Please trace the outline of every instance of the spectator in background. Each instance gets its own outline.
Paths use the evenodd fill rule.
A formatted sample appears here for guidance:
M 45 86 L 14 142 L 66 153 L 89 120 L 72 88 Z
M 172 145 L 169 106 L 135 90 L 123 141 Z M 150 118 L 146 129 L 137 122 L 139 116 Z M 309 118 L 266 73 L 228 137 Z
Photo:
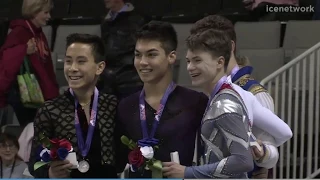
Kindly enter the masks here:
M 127 3 L 123 0 L 104 0 L 106 7 L 109 11 L 103 22 L 101 27 L 102 37 L 106 47 L 106 59 L 108 62 L 106 69 L 98 86 L 103 92 L 116 94 L 119 100 L 142 89 L 143 85 L 134 66 L 134 49 L 136 41 L 135 38 L 135 32 L 143 25 L 147 22 L 146 18 L 138 14 L 131 3 Z
M 280 12 L 268 12 L 267 7 L 282 7 L 299 6 L 299 0 L 243 0 L 243 2 L 246 8 L 250 11 L 252 11 L 252 15 L 256 17 L 260 20 L 270 21 L 271 20 L 277 20 L 277 18 L 276 14 Z
M 43 32 L 41 27 L 45 26 L 50 18 L 50 11 L 52 7 L 52 3 L 51 0 L 23 0 L 22 11 L 23 19 L 13 20 L 10 24 L 11 31 L 8 35 L 4 44 L 0 50 L 0 108 L 2 108 L 9 104 L 13 107 L 19 122 L 23 127 L 34 120 L 37 109 L 24 107 L 20 100 L 20 95 L 17 81 L 16 80 L 18 74 L 25 57 L 28 56 L 32 72 L 36 75 L 42 91 L 45 101 L 59 96 L 59 92 L 52 63 L 50 51 L 47 40 Z
M 24 178 L 23 173 L 27 167 L 27 164 L 17 155 L 20 147 L 18 141 L 17 137 L 7 133 L 4 133 L 0 135 L 0 172 L 0 177 L 1 179 L 8 178 Z

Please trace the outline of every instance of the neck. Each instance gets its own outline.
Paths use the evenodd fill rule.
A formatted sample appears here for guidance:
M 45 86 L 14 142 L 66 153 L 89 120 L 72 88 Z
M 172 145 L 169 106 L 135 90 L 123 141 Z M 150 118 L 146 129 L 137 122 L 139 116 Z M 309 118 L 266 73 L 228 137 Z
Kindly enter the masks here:
M 5 160 L 3 159 L 1 160 L 4 166 L 7 167 L 13 165 L 15 158 L 11 159 L 13 160 Z
M 168 73 L 159 81 L 155 83 L 144 83 L 144 88 L 143 86 L 145 93 L 145 98 L 150 97 L 157 97 L 162 98 L 165 93 L 166 90 L 169 85 L 172 81 L 172 72 Z
M 118 4 L 111 9 L 112 12 L 115 13 L 119 12 L 125 4 L 125 3 L 122 2 Z
M 228 75 L 230 75 L 233 68 L 237 66 L 238 65 L 236 60 L 235 57 L 236 56 L 231 56 L 228 67 L 227 74 Z
M 75 90 L 73 89 L 75 95 L 77 99 L 80 104 L 85 104 L 91 101 L 91 98 L 94 92 L 95 88 L 95 86 L 91 86 L 91 87 L 84 89 L 75 89 Z
M 210 83 L 205 87 L 204 88 L 204 92 L 209 98 L 212 92 L 216 86 L 219 80 L 224 76 L 225 76 L 225 73 L 224 72 L 220 72 L 211 82 L 212 83 Z
M 38 28 L 42 27 L 34 20 L 36 19 L 32 19 L 31 21 L 33 25 L 37 28 Z

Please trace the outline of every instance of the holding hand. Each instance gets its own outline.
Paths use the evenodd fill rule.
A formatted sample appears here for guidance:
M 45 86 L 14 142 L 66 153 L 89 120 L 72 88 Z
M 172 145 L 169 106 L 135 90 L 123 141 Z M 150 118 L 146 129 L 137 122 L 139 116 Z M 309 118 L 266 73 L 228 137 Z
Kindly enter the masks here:
M 163 167 L 162 172 L 163 170 L 163 176 L 170 178 L 184 178 L 184 174 L 185 170 L 186 167 L 181 165 L 174 162 L 163 162 Z
M 65 161 L 53 161 L 50 163 L 49 174 L 49 178 L 69 178 L 70 176 L 70 169 L 74 166 L 67 160 L 63 160 Z
M 256 147 L 255 146 L 251 147 L 251 150 L 254 160 L 258 161 L 264 158 L 266 154 L 265 149 L 266 148 L 261 148 L 261 151 L 258 151 L 260 150 Z M 265 145 L 259 140 L 257 140 L 258 144 L 262 147 Z
M 27 54 L 30 55 L 36 52 L 37 50 L 36 42 L 34 38 L 31 38 L 27 43 Z

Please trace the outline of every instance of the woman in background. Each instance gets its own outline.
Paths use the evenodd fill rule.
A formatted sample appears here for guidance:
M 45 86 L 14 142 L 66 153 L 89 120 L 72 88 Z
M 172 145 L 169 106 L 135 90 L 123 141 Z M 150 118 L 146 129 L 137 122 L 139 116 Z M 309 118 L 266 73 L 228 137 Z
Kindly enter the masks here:
M 45 26 L 50 18 L 50 11 L 52 7 L 52 3 L 51 0 L 23 0 L 22 13 L 23 19 L 20 19 L 11 21 L 10 26 L 11 31 L 8 35 L 4 44 L 0 50 L 0 79 L 1 83 L 0 88 L 0 108 L 4 108 L 8 104 L 12 106 L 20 124 L 23 127 L 30 122 L 33 122 L 37 109 L 24 107 L 20 100 L 20 95 L 18 85 L 16 79 L 25 57 L 28 56 L 30 66 L 33 73 L 35 74 L 40 86 L 45 100 L 53 99 L 59 95 L 58 85 L 56 81 L 54 70 L 49 47 L 47 40 L 41 28 Z
M 20 147 L 19 148 L 18 138 L 13 135 L 6 133 L 0 134 L 0 177 L 1 179 L 8 178 L 23 178 L 23 173 L 27 167 L 27 164 L 17 155 Z

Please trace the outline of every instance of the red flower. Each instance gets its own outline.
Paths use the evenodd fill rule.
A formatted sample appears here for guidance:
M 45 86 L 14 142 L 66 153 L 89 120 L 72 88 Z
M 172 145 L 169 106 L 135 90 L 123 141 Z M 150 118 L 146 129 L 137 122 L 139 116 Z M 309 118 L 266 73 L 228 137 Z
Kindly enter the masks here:
M 144 162 L 144 157 L 143 157 L 141 152 L 139 148 L 137 148 L 133 150 L 129 153 L 128 157 L 129 163 L 130 164 L 135 167 L 138 168 L 142 166 Z
M 64 148 L 68 150 L 69 152 L 72 148 L 72 145 L 71 144 L 68 140 L 64 139 L 63 139 L 59 141 L 59 148 Z
M 58 156 L 57 149 L 58 148 L 52 147 L 50 150 L 50 155 L 51 159 L 55 160 Z
M 58 148 L 59 144 L 59 139 L 58 138 L 54 138 L 50 140 L 51 143 L 53 148 Z

